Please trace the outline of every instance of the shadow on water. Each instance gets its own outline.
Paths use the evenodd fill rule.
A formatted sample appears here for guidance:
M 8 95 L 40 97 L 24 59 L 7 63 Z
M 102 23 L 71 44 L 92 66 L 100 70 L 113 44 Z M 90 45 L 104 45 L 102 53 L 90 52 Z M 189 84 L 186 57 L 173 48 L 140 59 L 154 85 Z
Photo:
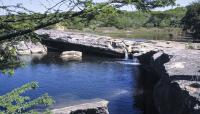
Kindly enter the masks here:
M 51 108 L 59 108 L 76 104 L 89 100 L 98 98 L 107 100 L 110 102 L 108 107 L 110 114 L 157 114 L 157 113 L 153 104 L 152 93 L 153 88 L 156 82 L 151 76 L 140 68 L 138 63 L 130 64 L 136 60 L 130 60 L 114 59 L 110 58 L 84 55 L 82 61 L 64 61 L 60 58 L 58 53 L 50 53 L 47 55 L 41 55 L 25 56 L 20 59 L 27 62 L 26 67 L 17 69 L 15 75 L 12 79 L 6 77 L 2 77 L 0 81 L 0 86 L 4 86 L 4 88 L 0 88 L 0 93 L 5 93 L 28 82 L 33 81 L 38 81 L 41 87 L 33 92 L 30 92 L 26 94 L 33 98 L 46 92 L 56 100 L 56 104 Z M 10 86 L 6 86 L 7 83 Z
M 38 56 L 31 57 L 31 64 L 34 65 L 40 64 L 49 65 L 51 64 L 64 65 L 68 64 L 70 62 L 76 62 L 89 61 L 91 63 L 99 63 L 97 62 L 101 63 L 103 61 L 113 61 L 113 59 L 109 57 L 101 57 L 93 55 L 89 55 L 85 54 L 83 55 L 82 60 L 78 61 L 77 60 L 73 61 L 74 60 L 70 61 L 66 61 L 61 58 L 60 57 L 59 55 L 61 54 L 57 52 L 51 52 L 46 55 Z

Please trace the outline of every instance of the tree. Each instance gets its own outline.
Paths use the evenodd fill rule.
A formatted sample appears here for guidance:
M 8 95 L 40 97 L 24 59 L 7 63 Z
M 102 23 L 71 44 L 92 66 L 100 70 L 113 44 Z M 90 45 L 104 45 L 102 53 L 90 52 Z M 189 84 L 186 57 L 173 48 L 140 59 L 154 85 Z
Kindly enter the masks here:
M 35 99 L 31 100 L 31 98 L 27 96 L 22 96 L 20 95 L 29 90 L 33 90 L 37 88 L 38 87 L 38 83 L 36 82 L 30 82 L 32 83 L 28 83 L 19 88 L 15 89 L 12 91 L 2 96 L 0 96 L 0 105 L 1 111 L 0 109 L 0 114 L 13 114 L 20 113 L 20 114 L 24 113 L 35 114 L 39 113 L 38 111 L 32 110 L 34 106 L 41 105 L 48 106 L 55 102 L 51 99 L 51 97 L 46 94 L 42 95 L 42 96 Z M 43 112 L 46 113 L 48 112 Z
M 88 21 L 92 20 L 94 17 L 102 12 L 106 12 L 108 8 L 112 7 L 119 8 L 126 5 L 132 5 L 136 6 L 137 9 L 142 10 L 148 10 L 153 8 L 166 6 L 173 5 L 175 4 L 175 0 L 109 0 L 105 2 L 97 3 L 96 3 L 92 0 L 60 0 L 60 1 L 56 3 L 52 6 L 48 8 L 47 9 L 44 13 L 40 14 L 30 10 L 26 8 L 21 4 L 4 6 L 0 6 L 0 9 L 4 10 L 8 15 L 4 16 L 0 21 L 1 29 L 0 41 L 2 40 L 11 39 L 15 37 L 27 34 L 32 32 L 35 30 L 43 28 L 53 24 L 55 24 L 62 21 L 66 19 L 70 19 L 75 17 L 80 16 L 84 18 Z M 63 13 L 59 10 L 60 6 L 62 6 L 65 5 L 68 7 L 68 11 L 63 11 Z M 22 25 L 26 22 L 30 22 L 34 23 L 25 28 Z M 11 26 L 14 24 L 20 25 L 18 27 L 14 26 Z M 73 12 L 72 11 L 76 9 L 79 9 L 79 11 Z M 48 15 L 53 11 L 54 12 L 52 15 Z M 17 19 L 15 15 L 19 15 L 17 17 Z M 15 10 L 12 9 L 14 8 Z
M 98 17 L 98 15 L 103 15 L 105 16 L 111 13 L 116 13 L 117 9 L 125 5 L 131 4 L 136 6 L 140 10 L 149 10 L 153 8 L 158 7 L 166 6 L 174 4 L 175 0 L 109 0 L 105 2 L 96 3 L 92 0 L 60 0 L 52 6 L 48 7 L 45 12 L 39 13 L 32 11 L 23 6 L 23 4 L 10 5 L 6 5 L 0 4 L 0 10 L 3 10 L 6 14 L 0 17 L 0 43 L 7 41 L 11 43 L 22 38 L 27 40 L 27 36 L 37 36 L 33 31 L 55 24 L 63 21 L 67 19 L 72 19 L 77 17 L 81 18 L 83 22 L 88 23 L 92 20 Z M 24 97 L 19 95 L 29 90 L 31 90 L 37 87 L 37 83 L 33 82 L 27 84 L 8 93 L 6 95 L 0 96 L 0 113 L 6 113 L 10 114 L 21 113 L 38 113 L 31 110 L 33 106 L 42 104 L 49 105 L 53 103 L 53 100 L 48 95 L 44 95 L 32 101 L 29 97 Z M 17 66 L 18 59 L 15 50 L 6 45 L 4 49 L 0 51 L 0 69 L 4 72 L 8 70 L 10 74 L 14 74 L 14 70 L 9 69 L 12 69 Z M 60 11 L 60 7 L 66 5 L 64 6 L 68 9 L 64 11 Z M 79 9 L 76 12 L 75 9 Z
M 188 31 L 188 32 L 192 33 L 193 38 L 196 39 L 200 39 L 200 1 L 198 0 L 197 2 L 193 2 L 191 5 L 187 6 L 187 11 L 185 16 L 183 17 L 182 21 L 183 27 L 184 25 L 184 30 Z

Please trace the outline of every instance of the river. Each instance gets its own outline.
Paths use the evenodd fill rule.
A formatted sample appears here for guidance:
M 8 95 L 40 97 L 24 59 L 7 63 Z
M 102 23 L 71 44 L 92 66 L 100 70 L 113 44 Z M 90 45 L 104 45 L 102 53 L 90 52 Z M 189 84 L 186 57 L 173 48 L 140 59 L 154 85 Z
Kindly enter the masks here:
M 136 108 L 135 104 L 134 91 L 136 86 L 135 83 L 135 78 L 139 75 L 138 66 L 133 60 L 113 59 L 101 57 L 89 56 L 83 56 L 82 61 L 73 61 L 65 62 L 55 56 L 55 54 L 51 54 L 43 57 L 39 57 L 26 56 L 22 57 L 26 64 L 24 67 L 16 68 L 14 76 L 7 76 L 0 74 L 0 94 L 2 95 L 10 91 L 15 88 L 19 87 L 24 84 L 33 81 L 39 82 L 39 89 L 25 93 L 25 95 L 31 96 L 31 98 L 35 98 L 47 92 L 57 102 L 49 108 L 61 108 L 67 106 L 74 105 L 88 100 L 99 99 L 105 99 L 109 101 L 109 106 L 108 106 L 110 114 L 141 114 L 144 112 L 140 109 Z

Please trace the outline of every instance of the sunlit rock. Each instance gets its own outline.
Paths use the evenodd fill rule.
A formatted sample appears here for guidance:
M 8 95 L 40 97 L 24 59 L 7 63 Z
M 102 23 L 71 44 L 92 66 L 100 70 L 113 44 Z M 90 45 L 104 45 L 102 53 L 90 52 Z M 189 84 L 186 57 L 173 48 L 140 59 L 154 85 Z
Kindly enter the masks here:
M 101 101 L 97 101 L 87 102 L 82 104 L 71 106 L 58 109 L 56 109 L 52 110 L 52 113 L 55 114 L 109 114 L 108 109 L 108 101 L 104 100 L 99 100 Z
M 200 57 L 200 51 L 196 48 L 188 48 L 185 46 L 189 43 L 182 42 L 162 41 L 150 41 L 146 42 L 140 42 L 133 47 L 135 47 L 133 51 L 134 55 L 138 58 L 140 62 L 142 67 L 147 71 L 151 79 L 156 78 L 159 78 L 155 84 L 153 88 L 153 95 L 154 103 L 157 109 L 160 114 L 200 114 Z M 153 83 L 152 80 L 147 83 Z M 192 42 L 191 45 L 195 45 Z
M 126 46 L 123 41 L 124 40 L 118 39 L 114 39 L 110 37 L 106 36 L 102 36 L 84 33 L 72 32 L 61 31 L 55 30 L 36 30 L 38 31 L 34 31 L 41 36 L 44 44 L 48 46 L 46 47 L 52 47 L 62 51 L 70 50 L 74 50 L 84 52 L 96 54 L 106 55 L 114 57 L 124 57 L 124 51 L 126 47 Z M 63 45 L 60 45 L 61 43 Z M 59 45 L 57 45 L 58 43 Z
M 20 55 L 24 55 L 35 54 L 39 54 L 37 53 L 43 54 L 47 53 L 47 47 L 43 45 L 39 42 L 34 43 L 30 41 L 20 41 L 18 42 L 14 42 L 16 43 L 12 44 L 14 48 L 15 48 L 17 53 Z
M 61 53 L 60 58 L 61 58 L 66 61 L 78 60 L 82 60 L 82 52 L 76 51 L 65 51 Z

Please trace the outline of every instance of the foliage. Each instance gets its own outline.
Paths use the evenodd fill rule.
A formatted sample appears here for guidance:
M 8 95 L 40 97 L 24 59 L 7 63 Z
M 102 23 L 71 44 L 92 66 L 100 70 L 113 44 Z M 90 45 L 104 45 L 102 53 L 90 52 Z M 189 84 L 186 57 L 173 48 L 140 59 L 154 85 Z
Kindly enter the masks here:
M 30 97 L 26 96 L 22 96 L 20 95 L 29 90 L 33 90 L 37 88 L 38 87 L 38 83 L 36 82 L 30 82 L 32 83 L 28 83 L 19 88 L 15 89 L 8 93 L 2 96 L 0 96 L 0 105 L 1 109 L 0 113 L 3 114 L 12 114 L 21 113 L 19 114 L 28 113 L 38 113 L 37 111 L 33 110 L 33 107 L 36 106 L 42 105 L 47 106 L 52 105 L 50 104 L 55 103 L 54 102 L 51 97 L 46 94 L 42 95 L 42 96 L 32 100 Z
M 9 44 L 11 43 L 2 43 L 0 47 L 2 50 L 0 50 L 0 64 L 1 62 L 0 67 L 0 69 L 3 74 L 10 73 L 8 74 L 13 75 L 14 73 L 14 68 L 21 65 L 22 64 L 18 61 L 18 57 L 15 55 L 17 55 L 15 49 L 16 48 L 14 48 Z
M 149 19 L 145 24 L 145 26 L 162 27 L 181 27 L 181 20 L 184 16 L 186 11 L 186 8 L 182 7 L 177 7 L 179 8 L 171 9 L 166 11 L 160 12 L 162 11 L 156 11 L 151 13 L 151 15 Z
M 162 7 L 171 5 L 175 5 L 175 1 L 177 0 L 111 0 L 112 3 L 123 3 L 121 4 L 125 5 L 123 4 L 128 5 L 126 4 L 131 5 L 129 4 L 136 6 L 137 9 L 141 10 L 146 11 L 150 9 L 158 7 Z
M 175 2 L 175 0 L 115 0 L 110 0 L 104 3 L 96 3 L 92 0 L 59 0 L 54 6 L 47 8 L 44 13 L 38 13 L 30 10 L 26 8 L 21 4 L 11 5 L 4 5 L 3 2 L 0 6 L 0 10 L 6 12 L 6 15 L 0 17 L 0 43 L 4 43 L 6 41 L 19 40 L 20 38 L 24 39 L 28 39 L 31 35 L 35 35 L 33 31 L 67 20 L 73 20 L 73 23 L 67 23 L 67 25 L 72 25 L 77 24 L 77 26 L 81 28 L 84 26 L 89 26 L 89 23 L 97 23 L 91 20 L 98 20 L 103 23 L 103 17 L 109 17 L 105 21 L 112 18 L 112 16 L 116 17 L 116 13 L 117 9 L 125 5 L 130 5 L 128 4 L 134 5 L 140 10 L 146 11 L 153 8 L 158 7 L 173 5 Z M 11 114 L 20 113 L 39 113 L 31 109 L 35 106 L 44 104 L 46 106 L 51 105 L 54 101 L 46 94 L 38 98 L 32 100 L 30 97 L 24 96 L 20 96 L 25 92 L 37 88 L 38 86 L 36 82 L 32 82 L 24 85 L 21 87 L 14 90 L 7 94 L 0 97 L 0 101 L 1 113 Z M 11 46 L 7 45 L 0 51 L 0 69 L 4 73 L 8 71 L 10 75 L 14 74 L 14 68 L 19 64 L 15 62 L 18 60 L 15 51 Z M 122 20 L 117 20 L 119 28 L 128 27 L 127 23 L 121 25 Z M 67 5 L 66 6 L 68 10 L 61 12 L 59 8 L 63 5 Z M 76 8 L 80 9 L 80 11 L 72 12 Z M 113 24 L 112 20 L 105 23 Z M 55 8 L 58 7 L 58 9 Z
M 24 7 L 22 4 L 10 5 L 5 6 L 3 5 L 0 6 L 0 9 L 6 12 L 8 14 L 0 18 L 0 23 L 1 27 L 0 32 L 0 42 L 1 40 L 10 39 L 19 36 L 27 34 L 32 32 L 35 30 L 43 28 L 60 22 L 67 19 L 72 19 L 78 17 L 82 17 L 82 19 L 85 19 L 86 24 L 93 19 L 95 19 L 97 14 L 98 15 L 106 14 L 111 14 L 115 12 L 117 10 L 113 10 L 121 7 L 125 5 L 135 5 L 137 9 L 145 11 L 149 10 L 153 8 L 166 6 L 173 5 L 175 4 L 175 0 L 122 0 L 111 0 L 104 2 L 97 3 L 96 4 L 94 0 L 63 0 L 59 0 L 54 6 L 47 8 L 45 12 L 43 13 L 38 13 L 30 10 Z M 66 5 L 67 9 L 66 11 L 62 12 L 61 12 L 59 8 L 64 5 Z M 79 11 L 75 12 L 71 12 L 77 8 L 81 10 Z M 50 13 L 52 11 L 55 13 Z
M 182 18 L 182 23 L 184 26 L 184 30 L 187 30 L 192 33 L 194 39 L 200 39 L 200 1 L 198 0 L 198 1 L 191 4 L 192 5 L 187 6 L 187 12 L 183 19 Z
M 174 38 L 178 38 L 183 29 L 179 28 L 172 28 L 168 27 L 160 28 L 148 28 L 144 27 L 134 28 L 121 29 L 117 29 L 113 27 L 99 27 L 94 30 L 89 29 L 85 29 L 84 32 L 90 33 L 94 33 L 100 35 L 104 35 L 109 36 L 115 38 L 132 38 L 130 39 L 136 38 L 141 39 L 158 40 L 172 40 Z
M 177 7 L 179 8 L 172 9 L 165 11 L 156 11 L 146 12 L 136 11 L 132 12 L 128 11 L 122 11 L 114 9 L 110 10 L 110 12 L 112 11 L 113 13 L 106 14 L 108 13 L 106 13 L 98 15 L 92 20 L 86 24 L 84 24 L 85 21 L 81 18 L 83 17 L 77 17 L 72 20 L 66 20 L 60 24 L 70 29 L 78 29 L 80 30 L 84 28 L 85 27 L 89 27 L 93 26 L 98 27 L 115 27 L 119 29 L 135 28 L 142 27 L 181 27 L 181 20 L 184 16 L 186 12 L 186 8 L 182 7 Z

